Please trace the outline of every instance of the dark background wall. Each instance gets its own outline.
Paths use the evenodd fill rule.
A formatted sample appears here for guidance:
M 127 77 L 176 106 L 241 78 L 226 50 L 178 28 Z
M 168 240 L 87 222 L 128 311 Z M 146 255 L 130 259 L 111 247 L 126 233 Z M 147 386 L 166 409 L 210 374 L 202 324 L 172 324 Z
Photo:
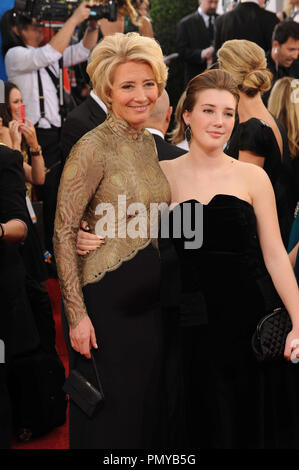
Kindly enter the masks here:
M 180 19 L 193 12 L 198 8 L 198 0 L 152 0 L 152 6 L 150 12 L 155 37 L 159 42 L 165 56 L 170 54 L 176 52 L 176 26 Z M 171 105 L 175 108 L 179 98 L 184 89 L 183 76 L 183 65 L 180 59 L 176 59 L 171 61 L 169 68 L 169 75 L 167 89 L 170 97 Z

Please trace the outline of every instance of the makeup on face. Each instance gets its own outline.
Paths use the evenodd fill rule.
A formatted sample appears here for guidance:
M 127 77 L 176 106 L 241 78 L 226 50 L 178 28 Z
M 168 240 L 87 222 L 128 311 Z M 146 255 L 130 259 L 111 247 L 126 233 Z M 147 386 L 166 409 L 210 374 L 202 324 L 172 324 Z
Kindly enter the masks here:
M 146 63 L 142 63 L 130 61 L 117 66 L 115 71 L 111 95 L 112 110 L 116 117 L 126 120 L 131 126 L 137 129 L 141 129 L 144 123 L 149 116 L 155 104 L 158 97 L 158 88 L 152 68 Z

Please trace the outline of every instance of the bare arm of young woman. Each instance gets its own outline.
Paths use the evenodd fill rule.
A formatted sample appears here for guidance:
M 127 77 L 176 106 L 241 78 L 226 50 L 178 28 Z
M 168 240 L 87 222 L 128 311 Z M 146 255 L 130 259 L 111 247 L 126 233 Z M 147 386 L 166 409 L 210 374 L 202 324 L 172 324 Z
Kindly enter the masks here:
M 254 153 L 250 151 L 240 150 L 238 160 L 243 162 L 250 163 L 254 164 L 262 168 L 264 167 L 264 164 L 265 158 Z
M 295 339 L 299 340 L 299 292 L 297 282 L 287 253 L 282 242 L 277 215 L 275 198 L 272 185 L 266 173 L 262 170 L 253 165 L 245 169 L 247 176 L 254 209 L 257 219 L 257 226 L 260 243 L 266 267 L 272 279 L 274 285 L 291 318 L 292 324 L 292 329 L 288 336 L 286 341 L 284 354 L 285 358 L 290 359 L 292 348 L 292 343 Z

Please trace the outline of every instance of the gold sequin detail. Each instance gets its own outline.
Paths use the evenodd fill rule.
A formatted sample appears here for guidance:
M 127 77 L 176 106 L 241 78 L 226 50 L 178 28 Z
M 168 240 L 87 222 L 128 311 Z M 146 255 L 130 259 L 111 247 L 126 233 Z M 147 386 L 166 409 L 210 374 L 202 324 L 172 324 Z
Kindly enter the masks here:
M 111 112 L 104 123 L 83 136 L 73 148 L 66 162 L 59 189 L 54 234 L 54 248 L 61 289 L 69 325 L 73 328 L 87 314 L 83 298 L 82 287 L 100 280 L 108 272 L 119 268 L 124 261 L 132 259 L 138 252 L 152 242 L 150 235 L 150 220 L 149 211 L 151 203 L 170 202 L 170 188 L 158 162 L 154 139 L 147 130 L 138 131 L 122 120 L 117 119 Z M 102 203 L 109 203 L 113 205 L 116 219 L 115 228 L 116 238 L 106 238 L 106 244 L 84 256 L 76 255 L 76 240 L 81 221 L 84 217 L 93 233 L 103 215 L 96 215 L 97 206 Z M 122 229 L 125 222 L 133 221 L 132 225 L 134 228 L 134 220 L 126 212 L 129 205 L 136 202 L 144 204 L 147 210 L 142 220 L 147 220 L 148 232 L 146 237 L 131 238 L 125 233 L 122 237 Z M 126 206 L 118 208 L 118 199 L 120 195 L 126 198 Z

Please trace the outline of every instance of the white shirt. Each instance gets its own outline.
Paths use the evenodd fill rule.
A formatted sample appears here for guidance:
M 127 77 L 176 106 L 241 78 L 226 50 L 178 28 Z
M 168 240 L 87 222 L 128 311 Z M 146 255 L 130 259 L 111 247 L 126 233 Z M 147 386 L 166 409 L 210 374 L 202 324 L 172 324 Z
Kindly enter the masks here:
M 146 130 L 148 130 L 151 134 L 155 134 L 159 136 L 164 140 L 164 136 L 162 132 L 157 129 L 153 128 L 146 128 Z
M 251 3 L 255 3 L 259 5 L 259 4 L 258 0 L 241 0 L 241 3 L 247 3 L 247 2 Z
M 299 7 L 297 6 L 296 5 L 292 11 L 291 10 L 290 17 L 288 18 L 292 18 L 295 22 L 299 23 Z
M 183 149 L 187 151 L 189 151 L 189 145 L 186 139 L 182 141 L 175 145 L 178 147 Z
M 203 12 L 201 7 L 199 7 L 198 10 L 199 15 L 201 15 L 205 23 L 206 28 L 208 28 L 209 24 L 209 20 L 210 16 Z M 212 15 L 212 24 L 214 24 L 215 18 L 216 17 Z
M 45 69 L 47 66 L 58 76 L 59 70 L 59 66 L 58 62 L 62 55 L 49 44 L 44 45 L 46 46 L 38 47 L 27 46 L 26 48 L 19 46 L 10 49 L 5 56 L 5 64 L 8 80 L 15 84 L 21 91 L 23 102 L 26 107 L 26 115 L 35 125 L 40 120 L 38 127 L 46 128 L 50 128 L 51 124 L 57 127 L 61 127 L 61 118 L 59 112 L 59 106 L 56 89 L 49 75 Z M 82 41 L 77 44 L 67 47 L 63 53 L 63 66 L 68 67 L 87 60 L 89 55 L 90 51 L 83 46 Z M 40 110 L 39 93 L 37 73 L 38 68 L 40 71 L 44 97 L 45 115 L 47 119 L 40 119 Z
M 107 115 L 108 111 L 106 106 L 104 102 L 97 96 L 93 90 L 91 90 L 90 95 L 97 103 L 103 110 Z

